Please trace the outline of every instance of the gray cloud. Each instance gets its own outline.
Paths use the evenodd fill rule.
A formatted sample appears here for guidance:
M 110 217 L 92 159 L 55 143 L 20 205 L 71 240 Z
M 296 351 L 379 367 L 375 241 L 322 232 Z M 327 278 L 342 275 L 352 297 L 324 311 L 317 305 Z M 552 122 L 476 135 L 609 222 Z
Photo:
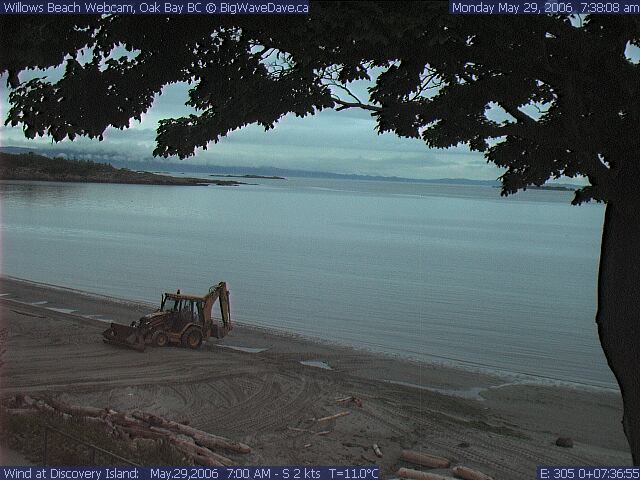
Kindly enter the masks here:
M 199 151 L 196 156 L 184 161 L 190 163 L 236 166 L 269 166 L 305 170 L 318 170 L 339 173 L 398 176 L 416 178 L 463 177 L 481 179 L 496 179 L 501 173 L 495 166 L 487 165 L 481 154 L 469 152 L 464 146 L 443 150 L 428 149 L 421 140 L 399 138 L 392 134 L 378 135 L 375 131 L 375 122 L 368 112 L 357 110 L 348 110 L 340 112 L 327 111 L 302 119 L 289 114 L 272 130 L 267 132 L 254 125 L 233 133 L 205 151 Z M 143 162 L 150 159 L 155 142 L 155 130 L 160 119 L 181 116 L 194 112 L 183 104 L 187 98 L 188 84 L 167 86 L 157 98 L 153 107 L 140 122 L 132 121 L 131 128 L 123 131 L 113 129 L 108 131 L 103 142 L 82 139 L 54 144 L 48 139 L 26 140 L 19 128 L 0 127 L 0 144 L 63 151 L 68 155 L 107 161 L 118 159 Z M 3 90 L 0 96 L 0 113 L 6 117 L 8 94 L 0 77 Z M 359 86 L 359 93 L 365 91 Z

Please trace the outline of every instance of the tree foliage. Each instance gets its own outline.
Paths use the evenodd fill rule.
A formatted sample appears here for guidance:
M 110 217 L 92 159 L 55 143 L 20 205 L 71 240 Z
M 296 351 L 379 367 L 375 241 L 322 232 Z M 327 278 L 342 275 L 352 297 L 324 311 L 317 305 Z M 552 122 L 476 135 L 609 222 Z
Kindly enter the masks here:
M 7 123 L 22 127 L 27 138 L 47 135 L 58 141 L 84 136 L 101 139 L 108 127 L 127 128 L 131 119 L 140 119 L 166 84 L 190 82 L 188 104 L 195 114 L 160 121 L 154 155 L 186 158 L 236 129 L 255 123 L 269 130 L 288 112 L 303 117 L 327 108 L 368 110 L 375 119 L 378 132 L 394 132 L 397 136 L 423 139 L 429 147 L 442 148 L 465 144 L 505 170 L 502 178 L 504 195 L 563 176 L 586 176 L 590 184 L 576 192 L 574 204 L 590 200 L 607 201 L 599 273 L 597 326 L 607 360 L 620 386 L 623 403 L 623 424 L 635 465 L 640 465 L 640 328 L 640 222 L 640 162 L 635 158 L 640 148 L 640 66 L 625 54 L 630 47 L 640 47 L 640 16 L 463 16 L 447 14 L 447 2 L 313 2 L 310 16 L 204 16 L 152 17 L 138 16 L 0 17 L 0 74 L 6 74 L 11 90 Z M 20 82 L 22 70 L 64 66 L 62 79 L 39 78 Z M 362 100 L 349 88 L 352 81 L 371 80 L 368 98 Z
M 376 119 L 378 132 L 392 132 L 403 137 L 422 138 L 429 147 L 446 148 L 463 143 L 485 154 L 487 160 L 507 169 L 502 177 L 504 195 L 561 176 L 587 176 L 591 185 L 578 191 L 574 201 L 607 200 L 616 195 L 615 178 L 633 164 L 638 145 L 637 127 L 640 120 L 640 69 L 624 54 L 629 45 L 638 45 L 640 30 L 637 16 L 592 16 L 580 19 L 558 16 L 449 16 L 444 2 L 313 2 L 310 16 L 45 17 L 0 18 L 0 72 L 7 73 L 12 88 L 8 124 L 21 125 L 27 138 L 47 135 L 58 141 L 83 136 L 101 139 L 107 127 L 128 128 L 131 119 L 140 119 L 166 84 L 190 82 L 188 103 L 196 113 L 184 117 L 161 120 L 154 155 L 186 157 L 244 125 L 257 124 L 269 130 L 288 112 L 302 117 L 327 108 L 365 108 Z M 64 65 L 64 76 L 58 81 L 40 78 L 20 83 L 18 74 L 26 68 L 44 68 Z M 348 89 L 351 81 L 371 79 L 370 98 L 360 99 Z

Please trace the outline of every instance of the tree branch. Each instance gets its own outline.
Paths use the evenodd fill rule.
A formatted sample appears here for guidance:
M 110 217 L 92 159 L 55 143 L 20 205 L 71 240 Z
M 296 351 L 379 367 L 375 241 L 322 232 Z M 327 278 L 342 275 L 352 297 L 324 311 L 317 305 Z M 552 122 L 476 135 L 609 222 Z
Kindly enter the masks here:
M 518 109 L 517 107 L 513 107 L 506 105 L 502 103 L 498 103 L 507 113 L 513 117 L 522 124 L 529 125 L 537 124 L 536 120 Z M 472 83 L 475 81 L 467 74 L 462 72 L 461 77 L 464 78 L 468 83 Z
M 363 104 L 363 103 L 346 85 L 340 84 L 337 82 L 329 82 L 328 85 L 333 86 L 342 90 L 350 97 L 354 100 L 356 104 Z
M 526 125 L 533 125 L 537 121 L 532 117 L 519 110 L 517 107 L 511 107 L 503 104 L 499 104 L 507 113 L 513 117 L 518 121 Z
M 338 111 L 344 110 L 350 108 L 359 108 L 370 111 L 379 112 L 383 110 L 383 108 L 378 106 L 366 104 L 358 102 L 347 102 L 340 99 L 336 97 L 332 97 L 333 101 L 340 106 L 335 110 Z

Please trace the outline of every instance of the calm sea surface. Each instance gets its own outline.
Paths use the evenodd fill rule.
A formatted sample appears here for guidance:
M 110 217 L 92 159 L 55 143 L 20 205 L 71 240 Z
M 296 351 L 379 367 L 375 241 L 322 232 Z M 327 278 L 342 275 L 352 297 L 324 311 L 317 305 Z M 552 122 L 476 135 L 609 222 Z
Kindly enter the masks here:
M 234 318 L 240 322 L 282 329 L 314 337 L 428 361 L 440 361 L 606 387 L 615 385 L 597 340 L 595 323 L 597 266 L 604 209 L 601 205 L 569 206 L 571 192 L 529 191 L 504 199 L 496 188 L 314 179 L 291 179 L 284 181 L 256 180 L 262 184 L 237 187 L 178 187 L 32 182 L 0 182 L 3 274 L 125 298 L 158 302 L 161 291 L 178 289 L 202 295 L 209 286 L 225 279 L 230 285 Z

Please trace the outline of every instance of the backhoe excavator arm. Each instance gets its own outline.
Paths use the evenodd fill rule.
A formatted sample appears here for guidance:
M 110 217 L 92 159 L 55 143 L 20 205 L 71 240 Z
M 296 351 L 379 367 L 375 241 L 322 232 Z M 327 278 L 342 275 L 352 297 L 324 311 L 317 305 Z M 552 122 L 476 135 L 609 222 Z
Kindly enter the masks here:
M 211 325 L 211 336 L 218 338 L 223 338 L 233 328 L 230 316 L 230 311 L 229 292 L 227 288 L 226 282 L 221 282 L 217 285 L 210 288 L 209 293 L 205 296 L 204 315 L 205 325 Z M 218 325 L 218 323 L 213 321 L 212 314 L 212 308 L 216 300 L 219 300 L 222 323 L 222 325 Z

